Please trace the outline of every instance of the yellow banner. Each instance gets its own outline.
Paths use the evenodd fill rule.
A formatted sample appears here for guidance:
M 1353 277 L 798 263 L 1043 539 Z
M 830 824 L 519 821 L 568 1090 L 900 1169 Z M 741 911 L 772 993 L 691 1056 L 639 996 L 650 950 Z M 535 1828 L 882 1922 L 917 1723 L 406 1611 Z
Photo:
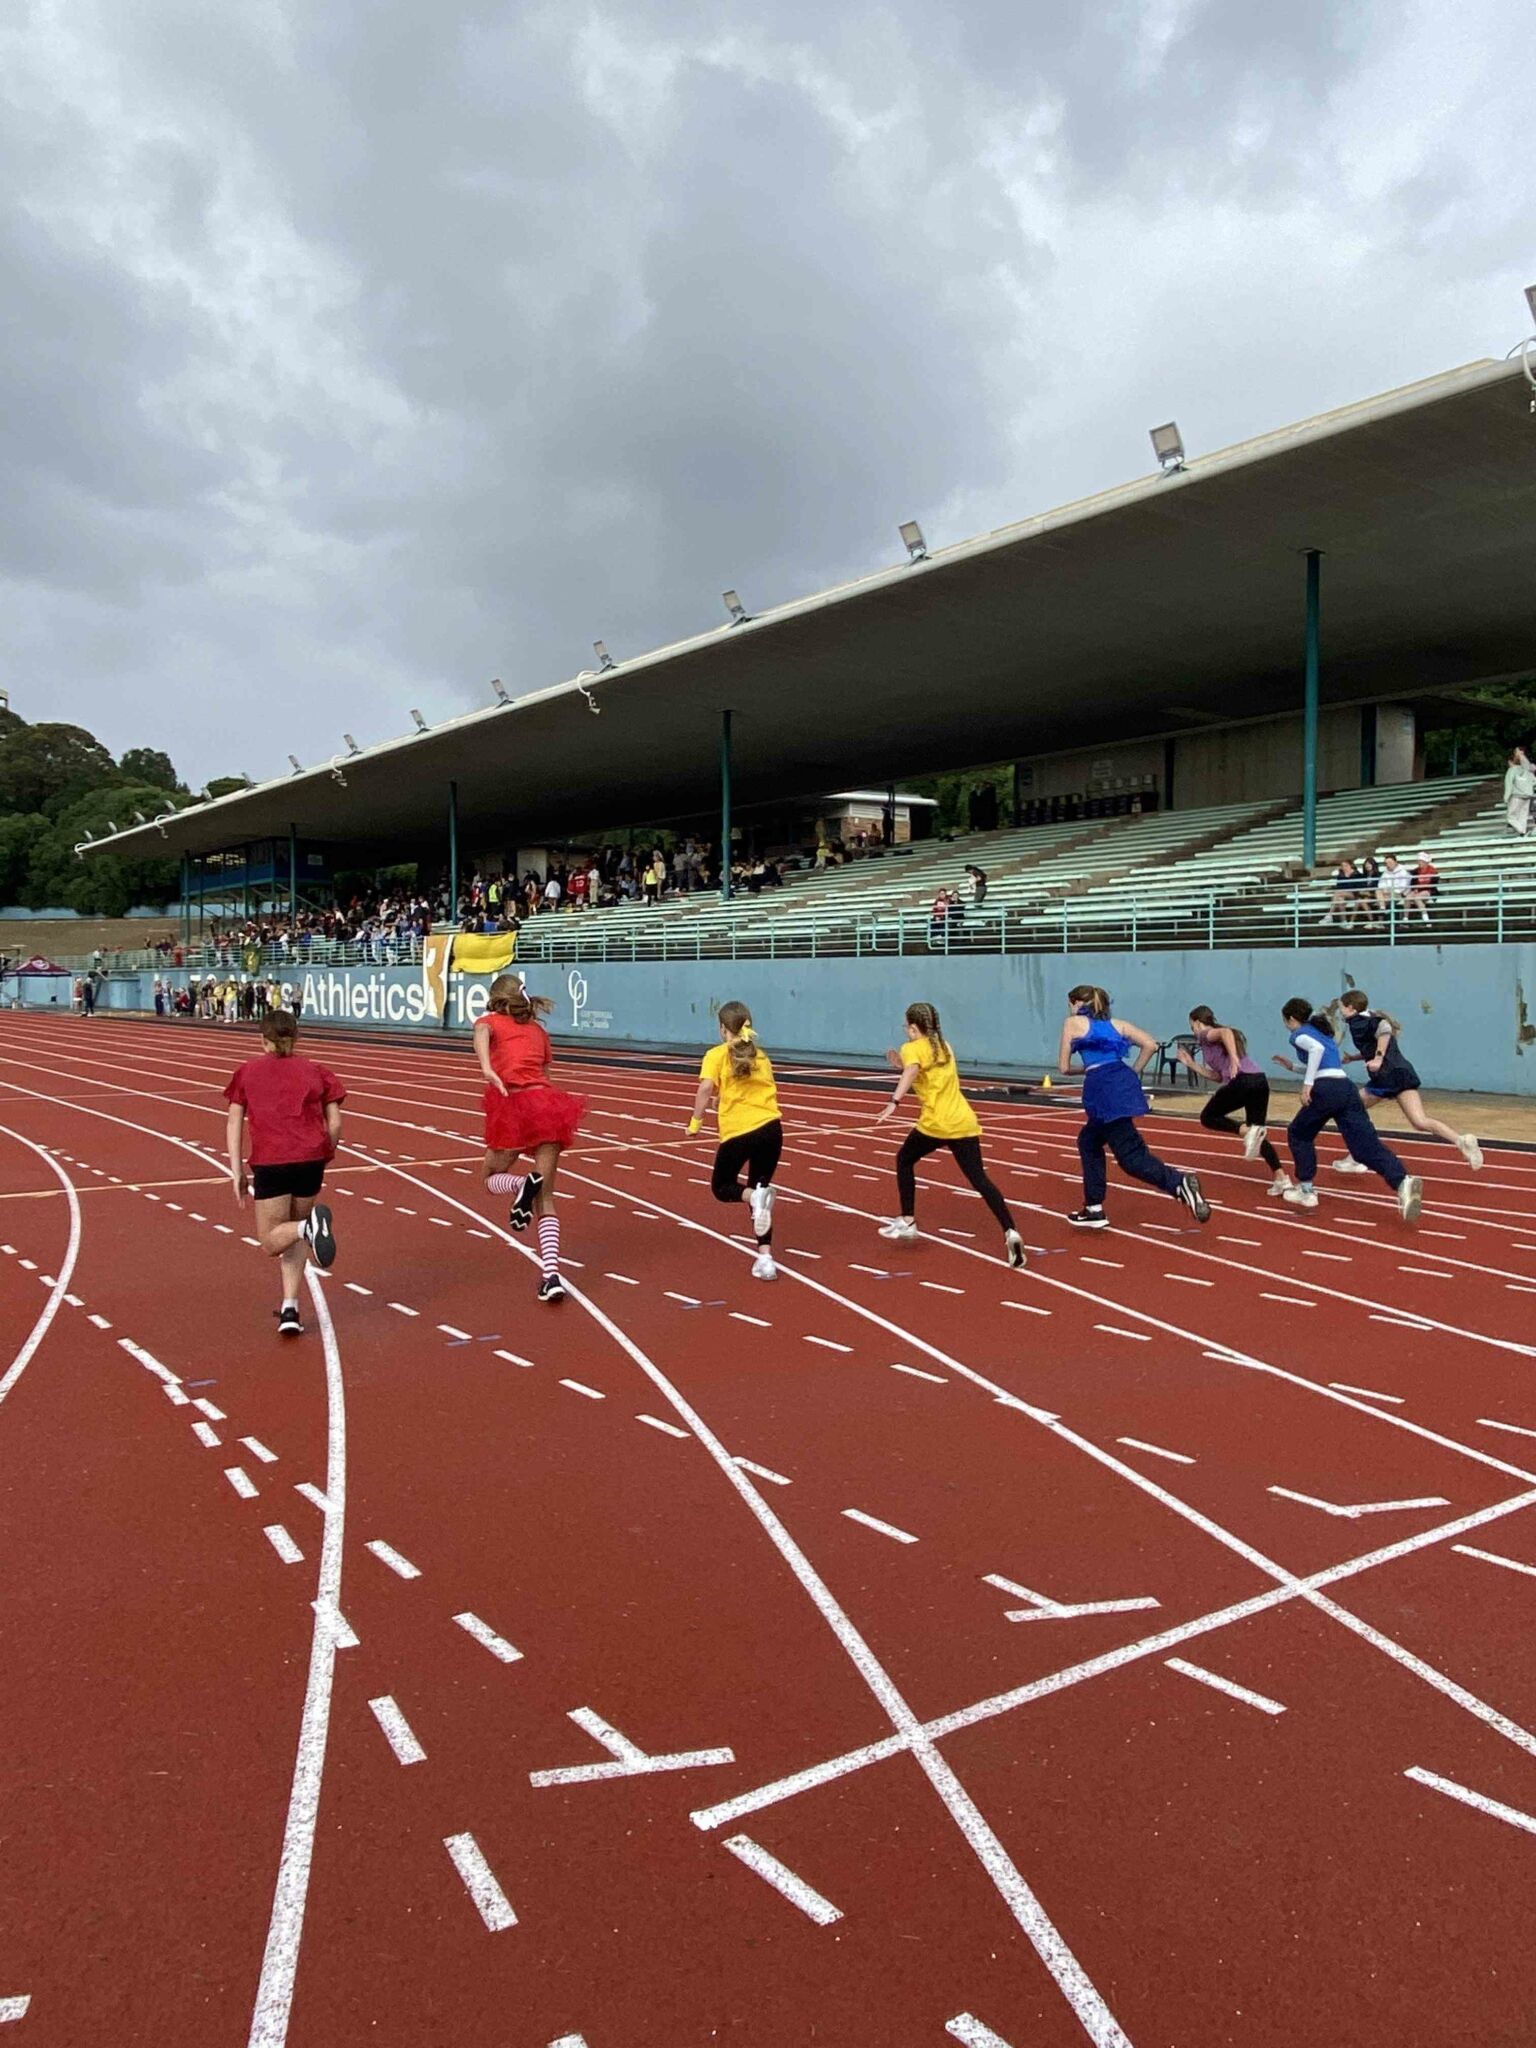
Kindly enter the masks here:
M 473 974 L 497 974 L 507 969 L 516 957 L 516 933 L 491 934 L 459 934 L 453 941 L 452 964 L 455 971 Z

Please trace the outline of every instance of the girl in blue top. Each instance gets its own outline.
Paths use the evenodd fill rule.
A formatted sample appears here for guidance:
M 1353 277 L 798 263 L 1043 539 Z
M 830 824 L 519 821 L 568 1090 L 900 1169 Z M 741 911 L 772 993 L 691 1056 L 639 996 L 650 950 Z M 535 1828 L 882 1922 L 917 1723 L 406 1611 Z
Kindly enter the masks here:
M 1405 1221 L 1416 1222 L 1422 1208 L 1423 1179 L 1408 1174 L 1401 1160 L 1383 1143 L 1344 1070 L 1337 1042 L 1327 1018 L 1313 1013 L 1311 1004 L 1300 997 L 1287 1000 L 1281 1012 L 1303 1072 L 1301 1107 L 1289 1126 L 1288 1140 L 1298 1185 L 1285 1191 L 1281 1199 L 1303 1209 L 1316 1209 L 1316 1136 L 1330 1120 L 1336 1125 L 1353 1160 L 1381 1176 L 1397 1195 L 1399 1209 Z
M 1068 1074 L 1074 1054 L 1084 1067 L 1083 1104 L 1086 1120 L 1077 1138 L 1084 1178 L 1084 1206 L 1067 1217 L 1070 1223 L 1085 1230 L 1109 1227 L 1103 1204 L 1107 1188 L 1106 1149 L 1112 1153 L 1123 1171 L 1181 1200 L 1201 1224 L 1208 1220 L 1211 1210 L 1195 1174 L 1170 1167 L 1151 1153 L 1134 1122 L 1151 1112 L 1139 1077 L 1146 1063 L 1158 1050 L 1157 1041 L 1134 1024 L 1112 1018 L 1108 993 L 1094 985 L 1081 985 L 1068 992 L 1069 1010 L 1061 1035 L 1059 1070 Z M 1126 1062 L 1134 1048 L 1138 1055 L 1133 1065 Z

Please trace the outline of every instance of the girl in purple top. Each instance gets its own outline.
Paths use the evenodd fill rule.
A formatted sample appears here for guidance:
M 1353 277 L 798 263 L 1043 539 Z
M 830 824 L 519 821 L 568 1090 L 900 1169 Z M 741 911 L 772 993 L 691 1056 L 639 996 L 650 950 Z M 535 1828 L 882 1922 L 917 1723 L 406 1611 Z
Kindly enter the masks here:
M 1266 1122 L 1270 1091 L 1269 1080 L 1248 1052 L 1244 1033 L 1217 1022 L 1209 1006 L 1198 1006 L 1189 1013 L 1200 1060 L 1181 1050 L 1177 1057 L 1191 1071 L 1217 1084 L 1200 1115 L 1203 1128 L 1241 1136 L 1246 1160 L 1262 1159 L 1272 1176 L 1267 1193 L 1278 1197 L 1293 1185 L 1269 1139 Z M 1236 1120 L 1233 1112 L 1242 1111 L 1243 1127 Z

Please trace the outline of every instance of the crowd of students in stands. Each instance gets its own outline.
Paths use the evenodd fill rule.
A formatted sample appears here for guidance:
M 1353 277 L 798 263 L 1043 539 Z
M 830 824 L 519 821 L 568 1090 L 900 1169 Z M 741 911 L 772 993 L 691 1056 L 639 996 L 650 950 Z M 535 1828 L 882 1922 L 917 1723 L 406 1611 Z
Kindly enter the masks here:
M 1379 931 L 1398 921 L 1409 922 L 1415 914 L 1426 927 L 1442 881 L 1439 871 L 1428 852 L 1421 852 L 1412 871 L 1390 852 L 1379 862 L 1371 855 L 1358 862 L 1343 858 L 1332 875 L 1330 903 L 1320 923 L 1348 930 Z

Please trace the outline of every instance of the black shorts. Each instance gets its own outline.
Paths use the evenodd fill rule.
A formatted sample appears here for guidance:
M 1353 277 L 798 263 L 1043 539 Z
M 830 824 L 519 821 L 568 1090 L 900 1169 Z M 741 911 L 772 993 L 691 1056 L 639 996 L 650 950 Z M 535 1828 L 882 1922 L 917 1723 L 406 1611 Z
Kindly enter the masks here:
M 326 1162 L 321 1160 L 259 1165 L 251 1167 L 251 1186 L 254 1199 L 265 1200 L 287 1197 L 306 1199 L 316 1197 L 321 1191 Z

